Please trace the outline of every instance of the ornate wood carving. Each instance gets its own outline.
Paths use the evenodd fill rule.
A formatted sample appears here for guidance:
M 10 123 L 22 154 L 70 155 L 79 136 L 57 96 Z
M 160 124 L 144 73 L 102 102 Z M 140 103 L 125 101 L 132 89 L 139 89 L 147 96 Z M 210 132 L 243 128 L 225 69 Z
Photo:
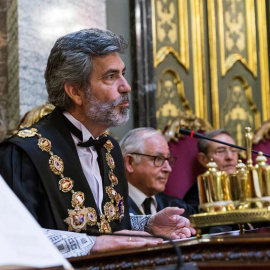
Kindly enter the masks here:
M 199 269 L 219 269 L 214 266 L 221 266 L 225 263 L 228 269 L 242 269 L 245 265 L 254 266 L 250 269 L 257 269 L 258 265 L 263 265 L 265 268 L 270 266 L 270 237 L 268 233 L 261 234 L 251 233 L 244 235 L 238 235 L 235 231 L 234 235 L 227 234 L 212 236 L 205 236 L 201 238 L 189 239 L 178 242 L 182 252 L 182 260 L 186 263 L 196 263 Z M 148 247 L 132 250 L 110 252 L 103 254 L 86 256 L 79 258 L 71 258 L 69 261 L 76 270 L 87 269 L 113 269 L 142 269 L 156 267 L 164 267 L 167 265 L 176 265 L 177 261 L 177 257 L 175 251 L 170 243 L 165 243 L 155 247 Z

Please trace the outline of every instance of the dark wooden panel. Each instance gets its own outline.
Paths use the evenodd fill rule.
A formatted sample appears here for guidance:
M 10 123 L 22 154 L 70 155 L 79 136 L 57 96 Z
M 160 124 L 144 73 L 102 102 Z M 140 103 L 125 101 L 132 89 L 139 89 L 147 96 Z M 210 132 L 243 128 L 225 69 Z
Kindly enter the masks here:
M 196 264 L 199 269 L 259 269 L 266 269 L 270 267 L 270 233 L 259 233 L 255 232 L 241 235 L 233 235 L 228 233 L 184 240 L 179 242 L 178 245 L 181 249 L 182 253 L 182 260 L 186 263 Z M 78 270 L 85 269 L 158 269 L 166 269 L 165 266 L 175 266 L 177 262 L 177 256 L 175 250 L 170 243 L 165 243 L 155 247 L 147 247 L 139 249 L 126 250 L 122 250 L 101 254 L 69 259 L 74 268 Z

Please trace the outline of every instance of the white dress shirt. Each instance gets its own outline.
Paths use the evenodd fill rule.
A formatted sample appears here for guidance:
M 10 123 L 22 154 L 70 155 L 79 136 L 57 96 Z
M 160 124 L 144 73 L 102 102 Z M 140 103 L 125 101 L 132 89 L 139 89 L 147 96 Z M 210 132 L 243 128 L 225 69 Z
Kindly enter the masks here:
M 83 171 L 85 176 L 92 191 L 95 201 L 100 213 L 102 213 L 103 189 L 102 181 L 98 162 L 97 160 L 98 156 L 97 152 L 94 146 L 88 147 L 81 147 L 76 145 L 81 141 L 75 136 L 71 133 L 73 139 L 75 144 Z M 91 136 L 94 139 L 98 139 L 93 137 L 91 133 L 86 128 L 82 123 L 77 120 L 69 113 L 65 111 L 63 114 L 67 117 L 69 121 L 81 131 L 82 131 L 82 136 L 83 142 L 87 141 Z M 76 181 L 76 179 L 73 180 Z
M 144 209 L 143 207 L 143 203 L 146 198 L 149 198 L 144 193 L 128 182 L 129 190 L 129 195 L 131 198 L 135 203 L 143 215 L 145 215 Z M 151 196 L 152 200 L 153 198 L 151 205 L 151 211 L 152 215 L 157 213 L 157 202 L 155 196 Z

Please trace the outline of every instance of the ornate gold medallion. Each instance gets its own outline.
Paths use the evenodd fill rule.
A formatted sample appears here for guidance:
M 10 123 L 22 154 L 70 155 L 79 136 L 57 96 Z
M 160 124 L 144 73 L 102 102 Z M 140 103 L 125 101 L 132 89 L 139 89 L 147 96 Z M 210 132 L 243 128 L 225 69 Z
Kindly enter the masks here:
M 114 206 L 111 202 L 107 202 L 104 207 L 104 213 L 107 218 L 109 222 L 117 218 L 117 215 L 116 210 Z
M 73 209 L 75 210 L 68 209 L 68 214 L 69 216 L 64 220 L 69 226 L 68 230 L 70 231 L 74 231 L 79 232 L 86 229 L 87 221 L 87 209 L 85 208 L 81 208 L 83 209 Z
M 115 167 L 115 163 L 113 158 L 111 154 L 110 153 L 106 153 L 106 159 L 107 163 L 111 170 L 113 170 Z
M 101 215 L 100 218 L 100 222 L 97 222 L 98 228 L 99 226 L 99 231 L 103 233 L 110 233 L 112 232 L 111 228 L 104 215 Z
M 65 178 L 60 179 L 58 185 L 59 183 L 59 190 L 60 190 L 65 193 L 71 191 L 73 187 L 73 181 L 72 179 L 68 177 L 63 177 Z
M 93 226 L 97 224 L 97 215 L 95 209 L 91 207 L 88 207 L 87 210 L 87 215 L 88 219 L 87 220 L 87 224 L 90 224 L 88 225 Z
M 117 185 L 118 183 L 118 179 L 112 171 L 111 170 L 108 174 L 110 180 L 113 186 Z
M 37 131 L 37 129 L 33 128 L 29 129 L 20 130 L 17 134 L 18 136 L 24 138 L 28 137 L 32 137 L 36 135 Z
M 50 156 L 49 161 L 49 165 L 52 172 L 57 175 L 61 175 L 63 173 L 64 169 L 64 164 L 62 160 L 59 156 L 55 155 L 51 155 L 53 156 Z
M 111 141 L 109 140 L 108 139 L 104 145 L 104 147 L 105 147 L 107 151 L 111 151 L 114 147 Z
M 43 151 L 49 152 L 51 149 L 51 141 L 45 138 L 41 137 L 40 139 L 39 137 L 38 144 L 39 148 Z
M 115 189 L 111 186 L 108 186 L 105 188 L 106 192 L 111 200 L 111 201 L 115 201 L 117 197 L 117 193 Z
M 74 192 L 72 196 L 72 199 L 71 202 L 73 208 L 82 206 L 85 200 L 85 197 L 83 192 L 79 191 L 78 192 Z

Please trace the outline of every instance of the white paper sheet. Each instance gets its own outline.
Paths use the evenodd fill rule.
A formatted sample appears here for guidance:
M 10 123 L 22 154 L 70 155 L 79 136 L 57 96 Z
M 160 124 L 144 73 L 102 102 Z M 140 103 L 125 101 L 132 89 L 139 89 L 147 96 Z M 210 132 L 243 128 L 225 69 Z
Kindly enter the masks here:
M 0 175 L 0 253 L 0 269 L 4 266 L 14 265 L 15 266 L 40 267 L 50 267 L 63 265 L 65 269 L 73 269 L 69 262 L 65 259 L 57 249 L 44 234 L 40 226 L 8 186 Z

